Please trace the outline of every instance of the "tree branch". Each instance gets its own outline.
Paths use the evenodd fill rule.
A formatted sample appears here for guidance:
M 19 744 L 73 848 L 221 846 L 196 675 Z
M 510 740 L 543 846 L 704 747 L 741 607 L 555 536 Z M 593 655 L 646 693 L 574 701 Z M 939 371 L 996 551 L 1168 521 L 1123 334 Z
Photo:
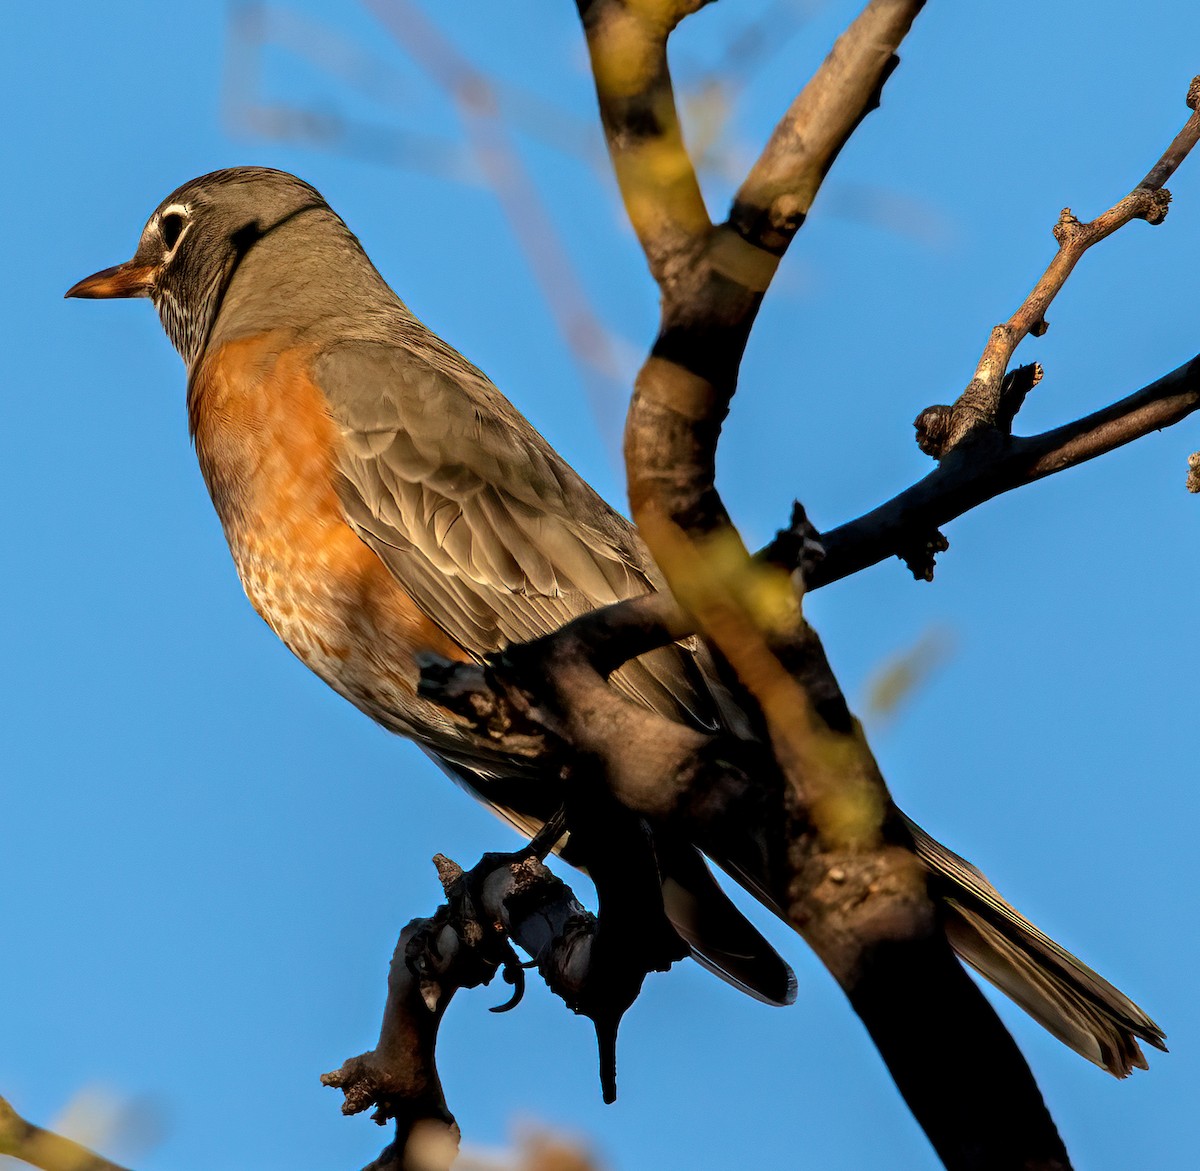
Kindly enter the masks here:
M 629 142 L 658 142 L 692 192 L 695 173 L 678 158 L 682 151 L 666 68 L 665 42 L 684 8 L 653 26 L 641 84 L 650 76 L 658 102 L 653 120 L 632 120 L 604 71 L 614 52 L 598 52 L 619 11 L 643 6 L 598 0 L 584 8 L 602 116 L 619 183 L 662 295 L 662 319 L 654 348 L 637 379 L 626 427 L 626 462 L 631 508 L 641 533 L 677 600 L 736 673 L 751 711 L 756 705 L 784 784 L 778 824 L 786 836 L 785 857 L 773 859 L 786 881 L 767 888 L 845 990 L 874 1037 L 914 1112 L 950 1169 L 991 1167 L 991 1151 L 1019 1153 L 1021 1166 L 1067 1167 L 1066 1154 L 1023 1061 L 949 951 L 908 832 L 824 655 L 819 639 L 803 620 L 790 572 L 767 559 L 751 560 L 715 489 L 715 456 L 720 429 L 736 387 L 742 352 L 780 257 L 800 225 L 831 162 L 871 108 L 896 63 L 895 50 L 923 5 L 915 0 L 871 0 L 785 116 L 740 191 L 725 225 L 707 230 L 698 210 L 680 230 L 678 187 L 657 188 L 626 166 Z M 961 1016 L 928 1015 L 895 991 L 921 989 L 920 970 L 937 986 L 957 985 Z M 965 1099 L 960 1087 L 1000 1061 L 1010 1075 L 997 1099 Z M 900 1019 L 915 1010 L 925 1026 L 918 1050 L 936 1056 L 914 1073 L 915 1054 Z M 700 834 L 692 838 L 736 874 L 739 868 Z M 1009 1046 L 1002 1056 L 992 1042 L 998 1034 Z
M 808 583 L 814 589 L 851 575 L 896 554 L 905 558 L 916 578 L 932 580 L 935 554 L 946 547 L 939 528 L 993 497 L 1087 461 L 1141 437 L 1174 424 L 1200 408 L 1200 354 L 1164 377 L 1119 401 L 1072 423 L 1027 438 L 994 434 L 986 449 L 979 441 L 946 455 L 932 473 L 870 512 L 821 535 L 827 556 L 813 567 Z
M 865 116 L 879 105 L 882 87 L 900 61 L 895 52 L 924 4 L 910 0 L 893 0 L 889 3 L 871 3 L 836 43 L 828 58 L 794 101 L 736 195 L 728 223 L 744 241 L 777 256 L 781 255 L 802 223 L 828 170 Z
M 1193 113 L 1151 170 L 1130 193 L 1092 221 L 1083 223 L 1065 207 L 1053 231 L 1059 250 L 1024 302 L 1006 323 L 994 327 L 970 383 L 952 406 L 928 407 L 917 419 L 918 442 L 924 451 L 939 459 L 969 436 L 983 429 L 994 429 L 1003 419 L 1003 391 L 1005 372 L 1018 345 L 1027 335 L 1041 336 L 1048 328 L 1044 314 L 1086 251 L 1136 218 L 1157 226 L 1165 220 L 1171 196 L 1164 185 L 1200 138 L 1200 75 L 1192 80 L 1186 100 Z M 1006 413 L 1009 426 L 1015 410 Z
M 669 280 L 672 262 L 702 246 L 712 228 L 695 171 L 684 143 L 666 58 L 666 38 L 682 19 L 703 7 L 710 0 L 576 0 L 586 37 L 609 151 L 627 213 L 657 281 Z
M 70 1139 L 39 1127 L 24 1120 L 5 1099 L 0 1098 L 0 1156 L 8 1156 L 44 1171 L 126 1171 L 126 1169 Z
M 748 746 L 726 737 L 695 737 L 693 750 L 666 764 L 660 742 L 678 743 L 673 722 L 649 713 L 638 723 L 613 724 L 606 712 L 596 720 L 613 734 L 593 734 L 592 749 L 618 799 L 635 807 L 651 790 L 640 780 L 630 784 L 631 761 L 648 760 L 668 798 L 644 804 L 644 812 L 671 825 L 781 904 L 807 908 L 804 934 L 820 943 L 822 957 L 841 977 L 853 1004 L 949 1167 L 1018 1167 L 1066 1169 L 1066 1156 L 1026 1065 L 985 998 L 954 957 L 939 925 L 910 939 L 905 918 L 888 915 L 896 872 L 904 873 L 914 857 L 903 824 L 891 823 L 887 847 L 831 865 L 830 856 L 806 848 L 812 831 L 787 813 L 784 784 L 772 759 L 747 759 Z M 584 616 L 558 635 L 520 646 L 489 668 L 459 664 L 428 677 L 425 692 L 430 699 L 456 693 L 455 709 L 467 716 L 494 745 L 513 733 L 525 742 L 533 737 L 523 721 L 549 715 L 554 731 L 542 730 L 543 742 L 589 721 L 559 714 L 574 705 L 586 662 L 562 671 L 566 653 L 586 661 L 589 635 L 596 634 L 596 655 L 611 654 L 603 645 L 603 617 L 614 618 L 618 630 L 637 631 L 628 651 L 653 624 L 638 625 L 667 595 L 659 594 Z M 882 918 L 875 926 L 875 946 L 863 948 L 859 908 L 865 905 Z M 630 896 L 645 899 L 649 887 L 626 881 Z M 470 687 L 441 688 L 455 676 L 474 680 Z M 613 861 L 611 848 L 606 852 L 618 871 L 626 865 L 624 851 Z M 638 707 L 605 687 L 617 705 Z M 655 635 L 668 638 L 672 629 L 663 625 Z M 532 703 L 524 687 L 544 697 Z M 583 712 L 592 711 L 586 698 L 579 701 Z
M 563 834 L 566 820 L 553 818 L 529 847 L 514 854 L 487 854 L 468 872 L 440 854 L 434 860 L 447 900 L 430 918 L 413 920 L 401 933 L 390 967 L 387 998 L 378 1042 L 372 1050 L 350 1059 L 320 1080 L 344 1093 L 343 1114 L 357 1114 L 374 1107 L 374 1121 L 395 1121 L 395 1139 L 373 1165 L 374 1171 L 428 1171 L 449 1166 L 457 1152 L 458 1130 L 444 1097 L 435 1062 L 438 1028 L 455 991 L 489 983 L 499 970 L 515 988 L 510 1001 L 492 1011 L 507 1011 L 518 1004 L 524 993 L 524 968 L 510 947 L 510 940 L 528 954 L 544 981 L 573 1011 L 592 1019 L 597 1032 L 604 1099 L 611 1102 L 616 1096 L 616 1035 L 622 1015 L 637 997 L 647 972 L 665 969 L 686 954 L 661 906 L 645 894 L 660 887 L 649 845 L 628 834 L 629 814 L 617 811 L 625 825 L 602 824 L 603 831 L 622 844 L 617 863 L 592 872 L 600 897 L 599 916 L 590 914 L 540 860 Z M 606 814 L 592 807 L 589 820 L 594 827 Z

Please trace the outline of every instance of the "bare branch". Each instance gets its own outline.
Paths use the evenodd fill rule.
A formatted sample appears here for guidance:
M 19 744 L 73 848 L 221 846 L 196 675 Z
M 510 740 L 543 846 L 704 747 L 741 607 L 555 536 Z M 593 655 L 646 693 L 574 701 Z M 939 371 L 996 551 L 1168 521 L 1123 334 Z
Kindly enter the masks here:
M 401 1167 L 410 1141 L 426 1146 L 439 1143 L 448 1149 L 451 1159 L 457 1150 L 458 1130 L 444 1097 L 435 1062 L 436 1035 L 442 1016 L 456 990 L 490 980 L 496 967 L 480 962 L 462 943 L 463 936 L 449 922 L 448 908 L 442 907 L 434 918 L 413 920 L 400 935 L 391 964 L 386 1005 L 379 1039 L 374 1049 L 345 1061 L 336 1071 L 322 1075 L 322 1084 L 344 1091 L 343 1113 L 350 1115 L 375 1107 L 373 1119 L 381 1124 L 393 1118 L 397 1127 L 395 1141 L 379 1162 L 387 1166 L 389 1151 Z
M 1035 459 L 1028 471 L 1030 482 L 1087 461 L 1141 437 L 1175 424 L 1200 407 L 1200 360 L 1199 356 L 1152 384 L 1110 406 L 1069 424 L 1017 442 L 1017 449 Z
M 597 1029 L 604 1099 L 611 1102 L 616 1096 L 616 1037 L 621 1017 L 636 998 L 647 973 L 667 968 L 687 952 L 667 920 L 660 901 L 646 894 L 660 889 L 652 854 L 629 812 L 615 808 L 607 794 L 602 805 L 589 805 L 587 823 L 620 845 L 615 865 L 600 857 L 591 869 L 601 900 L 599 918 L 586 911 L 567 886 L 540 861 L 562 835 L 566 821 L 555 818 L 529 847 L 514 854 L 487 854 L 468 872 L 440 854 L 434 860 L 447 900 L 431 918 L 413 920 L 400 935 L 390 968 L 387 999 L 378 1043 L 370 1052 L 351 1058 L 320 1080 L 344 1093 L 343 1113 L 356 1114 L 374 1107 L 373 1118 L 381 1124 L 394 1119 L 396 1138 L 374 1166 L 414 1171 L 449 1165 L 457 1150 L 458 1129 L 446 1103 L 435 1062 L 438 1028 L 455 991 L 489 983 L 499 970 L 515 988 L 511 999 L 492 1011 L 507 1011 L 518 1004 L 524 991 L 524 969 L 509 944 L 510 939 L 531 957 L 544 981 L 572 1010 L 591 1019 Z
M 1090 222 L 1081 222 L 1065 207 L 1053 231 L 1059 250 L 1024 302 L 1007 322 L 994 327 L 971 381 L 952 407 L 938 406 L 929 408 L 918 418 L 918 441 L 926 452 L 938 459 L 980 428 L 1011 427 L 1012 413 L 1002 411 L 1002 388 L 1008 365 L 1018 345 L 1029 335 L 1040 336 L 1047 330 L 1046 311 L 1086 251 L 1134 219 L 1143 219 L 1155 226 L 1166 218 L 1171 196 L 1164 185 L 1200 138 L 1200 112 L 1197 108 L 1200 79 L 1196 77 L 1188 90 L 1187 105 L 1194 111 L 1157 163 L 1128 195 Z
M 946 546 L 937 540 L 940 527 L 988 499 L 1091 459 L 1148 434 L 1174 424 L 1200 408 L 1200 354 L 1171 373 L 1106 408 L 1064 426 L 1031 437 L 1011 437 L 992 432 L 992 441 L 985 447 L 978 441 L 945 456 L 937 468 L 925 478 L 865 515 L 821 535 L 827 556 L 811 570 L 808 587 L 813 589 L 856 573 L 893 555 L 905 556 L 917 577 L 932 579 L 934 554 Z M 921 546 L 928 546 L 924 561 L 911 552 Z
M 669 34 L 683 18 L 704 6 L 709 0 L 576 0 L 588 44 L 602 120 L 612 162 L 629 219 L 639 238 L 656 281 L 670 280 L 671 266 L 679 256 L 693 253 L 703 245 L 712 227 L 692 162 L 685 147 L 667 64 L 666 45 Z
M 818 71 L 796 98 L 736 195 L 729 222 L 745 242 L 775 255 L 782 254 L 809 211 L 821 183 L 835 159 L 864 117 L 879 104 L 881 88 L 900 60 L 894 53 L 923 6 L 923 0 L 891 0 L 869 4 L 842 36 Z

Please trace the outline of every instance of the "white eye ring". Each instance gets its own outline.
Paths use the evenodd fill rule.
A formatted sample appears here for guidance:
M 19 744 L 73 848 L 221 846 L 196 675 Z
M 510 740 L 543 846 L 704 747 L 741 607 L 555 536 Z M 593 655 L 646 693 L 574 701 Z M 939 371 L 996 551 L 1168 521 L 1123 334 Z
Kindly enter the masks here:
M 166 248 L 168 257 L 173 254 L 189 225 L 189 208 L 185 205 L 173 204 L 160 211 L 158 218 L 158 225 L 159 233 Z

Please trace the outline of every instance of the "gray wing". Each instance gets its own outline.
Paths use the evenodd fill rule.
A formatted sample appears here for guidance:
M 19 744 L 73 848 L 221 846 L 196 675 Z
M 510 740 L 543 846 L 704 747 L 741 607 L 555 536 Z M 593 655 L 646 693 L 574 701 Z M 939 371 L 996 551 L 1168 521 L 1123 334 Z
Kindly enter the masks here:
M 552 631 L 590 609 L 647 592 L 658 585 L 656 573 L 632 526 L 612 510 L 560 457 L 479 371 L 430 335 L 415 345 L 349 341 L 326 350 L 314 363 L 314 375 L 343 434 L 339 490 L 345 517 L 419 606 L 466 651 L 476 658 Z M 714 701 L 692 655 L 669 648 L 629 664 L 615 679 L 621 688 L 663 714 L 710 726 L 717 722 Z

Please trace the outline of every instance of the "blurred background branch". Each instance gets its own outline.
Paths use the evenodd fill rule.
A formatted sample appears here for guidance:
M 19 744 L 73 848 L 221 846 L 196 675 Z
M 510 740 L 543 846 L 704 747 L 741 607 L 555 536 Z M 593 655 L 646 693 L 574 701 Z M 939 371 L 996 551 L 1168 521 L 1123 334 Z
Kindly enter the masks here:
M 0 1097 L 0 1155 L 46 1171 L 126 1171 L 123 1167 L 105 1158 L 82 1144 L 53 1131 L 41 1128 L 21 1117 L 6 1099 Z M 92 1129 L 101 1116 L 93 1107 L 81 1107 L 78 1102 L 71 1117 L 71 1112 L 59 1125 Z M 97 1129 L 102 1137 L 109 1128 L 107 1123 Z M 0 1163 L 9 1161 L 1 1158 Z
M 290 6 L 249 0 L 231 6 L 222 101 L 226 125 L 236 135 L 300 145 L 484 189 L 496 200 L 569 356 L 606 449 L 614 459 L 619 449 L 621 419 L 641 353 L 602 312 L 543 197 L 545 169 L 566 162 L 585 167 L 613 194 L 606 153 L 595 121 L 576 116 L 560 102 L 478 68 L 417 0 L 360 0 L 396 45 L 397 56 L 349 38 L 338 26 L 311 18 Z M 729 185 L 743 175 L 756 150 L 738 125 L 736 113 L 764 67 L 789 45 L 822 6 L 821 0 L 774 0 L 762 5 L 710 61 L 680 54 L 673 73 L 691 154 L 702 179 Z M 925 247 L 945 247 L 955 232 L 945 212 L 923 199 L 864 183 L 831 183 L 822 200 L 825 213 L 912 238 Z M 306 62 L 333 88 L 325 100 L 269 97 L 276 53 Z M 457 115 L 459 134 L 432 132 L 416 98 L 429 90 Z M 363 117 L 340 112 L 340 99 L 354 96 L 379 112 Z M 614 197 L 613 236 L 629 232 Z M 531 162 L 522 143 L 549 149 Z M 416 66 L 416 78 L 401 66 Z
M 420 1159 L 424 1171 L 454 1163 L 455 1171 L 600 1171 L 600 1167 L 582 1143 L 538 1128 L 526 1126 L 519 1132 L 510 1150 L 494 1150 L 466 1144 L 460 1154 L 454 1140 L 447 1141 L 444 1132 L 432 1131 L 427 1142 L 410 1151 L 410 1158 Z M 126 1167 L 111 1161 L 84 1144 L 50 1129 L 45 1129 L 23 1119 L 6 1099 L 0 1096 L 0 1167 L 19 1164 L 47 1171 L 129 1171 Z M 131 1107 L 87 1091 L 77 1096 L 55 1125 L 62 1130 L 71 1130 L 98 1145 L 114 1141 L 117 1132 L 132 1124 L 140 1130 L 149 1115 L 135 1104 Z

